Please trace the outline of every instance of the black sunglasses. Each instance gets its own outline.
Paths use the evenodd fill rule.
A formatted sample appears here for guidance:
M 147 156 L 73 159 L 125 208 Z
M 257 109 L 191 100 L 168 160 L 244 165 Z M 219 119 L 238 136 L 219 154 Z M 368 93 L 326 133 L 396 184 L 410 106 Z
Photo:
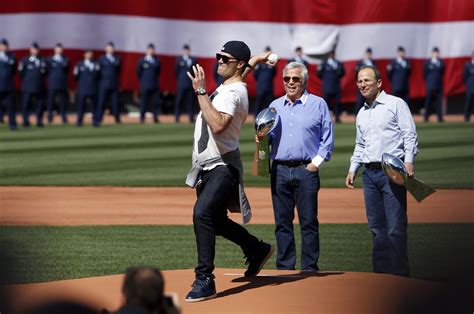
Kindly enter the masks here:
M 218 61 L 222 59 L 222 61 L 224 64 L 228 64 L 230 62 L 236 62 L 240 60 L 233 58 L 232 58 L 228 56 L 220 54 L 221 53 L 216 53 L 216 61 Z
M 283 77 L 283 79 L 285 83 L 289 83 L 291 79 L 294 83 L 299 83 L 303 80 L 302 79 L 301 77 L 292 77 L 287 76 Z

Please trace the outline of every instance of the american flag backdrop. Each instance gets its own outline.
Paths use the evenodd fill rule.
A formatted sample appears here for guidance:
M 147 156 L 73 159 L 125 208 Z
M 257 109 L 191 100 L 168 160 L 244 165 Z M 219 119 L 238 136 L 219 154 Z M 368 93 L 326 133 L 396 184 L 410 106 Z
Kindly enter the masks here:
M 335 46 L 337 58 L 344 62 L 347 73 L 343 80 L 343 101 L 353 101 L 355 97 L 355 81 L 354 66 L 363 56 L 366 47 L 372 47 L 377 62 L 382 71 L 385 89 L 390 91 L 385 69 L 390 59 L 394 57 L 398 46 L 404 46 L 413 66 L 410 87 L 410 97 L 422 97 L 425 92 L 422 68 L 424 60 L 429 58 L 431 49 L 435 46 L 440 48 L 441 56 L 445 61 L 445 94 L 450 95 L 463 93 L 462 68 L 474 49 L 474 0 L 262 0 L 202 0 L 198 1 L 186 0 L 94 0 L 53 1 L 49 0 L 1 0 L 0 11 L 0 36 L 9 39 L 11 50 L 16 51 L 17 57 L 25 56 L 29 46 L 34 40 L 40 44 L 43 56 L 50 55 L 55 44 L 61 42 L 74 63 L 81 58 L 84 49 L 91 48 L 99 55 L 108 41 L 114 41 L 117 53 L 124 59 L 120 83 L 122 91 L 137 90 L 138 84 L 135 74 L 136 62 L 149 42 L 154 43 L 163 65 L 160 83 L 162 90 L 175 91 L 174 64 L 176 56 L 180 55 L 183 44 L 189 44 L 193 54 L 206 69 L 209 89 L 215 88 L 212 73 L 215 53 L 226 41 L 237 39 L 247 42 L 253 53 L 260 53 L 267 45 L 283 59 L 278 66 L 280 70 L 292 55 L 295 47 L 302 46 L 305 54 L 314 55 L 325 54 Z M 310 91 L 320 94 L 321 90 L 320 81 L 315 75 L 317 59 L 312 59 L 310 69 Z M 275 79 L 276 95 L 280 95 L 284 92 L 279 76 Z M 250 93 L 255 94 L 253 76 L 248 79 Z M 71 88 L 75 87 L 71 77 Z

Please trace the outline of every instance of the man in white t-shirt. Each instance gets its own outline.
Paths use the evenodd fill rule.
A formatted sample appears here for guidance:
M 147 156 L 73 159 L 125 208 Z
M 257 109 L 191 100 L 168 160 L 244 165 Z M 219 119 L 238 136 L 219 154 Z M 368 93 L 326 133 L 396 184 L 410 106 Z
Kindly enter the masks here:
M 240 157 L 239 145 L 240 131 L 248 114 L 248 102 L 247 87 L 243 80 L 256 64 L 268 62 L 267 58 L 270 52 L 255 56 L 250 60 L 250 48 L 243 41 L 228 41 L 216 55 L 219 66 L 217 70 L 218 74 L 223 77 L 223 83 L 208 97 L 204 70 L 199 64 L 193 67 L 193 74 L 187 72 L 196 93 L 201 111 L 196 118 L 193 154 L 193 167 L 188 175 L 186 183 L 197 190 L 197 200 L 194 207 L 193 220 L 198 256 L 198 264 L 195 269 L 196 278 L 192 289 L 184 299 L 189 302 L 201 301 L 217 297 L 213 274 L 216 236 L 219 235 L 239 245 L 247 258 L 248 268 L 244 276 L 249 277 L 258 274 L 273 252 L 273 247 L 250 234 L 244 227 L 228 218 L 227 211 L 241 211 L 244 224 L 251 218 L 250 206 L 243 190 L 242 179 L 243 166 Z

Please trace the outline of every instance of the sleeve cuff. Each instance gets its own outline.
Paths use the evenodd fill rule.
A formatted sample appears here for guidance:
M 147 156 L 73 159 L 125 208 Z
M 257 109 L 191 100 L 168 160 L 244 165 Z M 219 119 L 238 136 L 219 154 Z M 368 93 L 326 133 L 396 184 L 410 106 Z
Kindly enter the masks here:
M 351 163 L 349 170 L 351 172 L 357 173 L 357 171 L 360 166 L 360 164 L 358 163 Z
M 323 157 L 319 155 L 318 155 L 312 159 L 312 163 L 317 167 L 319 168 L 323 165 L 325 161 Z
M 406 154 L 404 158 L 404 162 L 413 163 L 414 161 L 415 156 L 412 154 Z

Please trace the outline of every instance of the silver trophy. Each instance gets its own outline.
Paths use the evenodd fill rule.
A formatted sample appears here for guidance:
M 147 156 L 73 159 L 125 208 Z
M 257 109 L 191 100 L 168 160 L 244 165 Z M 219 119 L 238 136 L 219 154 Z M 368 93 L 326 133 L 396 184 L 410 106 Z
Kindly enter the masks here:
M 277 112 L 275 108 L 266 108 L 259 113 L 256 118 L 255 123 L 256 135 L 260 139 L 257 145 L 252 167 L 252 174 L 256 176 L 269 177 L 269 148 L 268 139 L 266 135 L 272 131 L 277 124 L 277 118 L 278 120 Z
M 390 179 L 393 183 L 405 186 L 406 188 L 418 202 L 420 202 L 433 193 L 437 191 L 424 183 L 420 180 L 414 177 L 408 177 L 407 171 L 403 162 L 401 159 L 393 155 L 386 153 L 382 154 L 382 167 L 385 173 Z

